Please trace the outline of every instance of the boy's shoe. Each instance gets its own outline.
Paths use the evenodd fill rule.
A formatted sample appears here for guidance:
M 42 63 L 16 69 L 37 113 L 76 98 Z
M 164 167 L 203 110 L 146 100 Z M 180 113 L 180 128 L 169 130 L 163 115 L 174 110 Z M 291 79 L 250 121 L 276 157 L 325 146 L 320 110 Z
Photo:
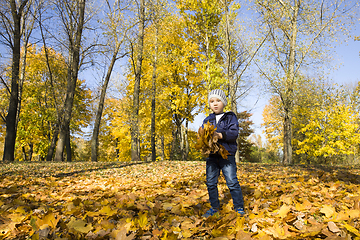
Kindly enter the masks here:
M 202 217 L 207 218 L 212 216 L 220 214 L 218 212 L 218 210 L 211 208 L 206 212 L 206 213 L 202 215 Z
M 239 207 L 241 208 L 236 209 L 236 212 L 240 214 L 242 216 L 246 214 L 243 208 Z

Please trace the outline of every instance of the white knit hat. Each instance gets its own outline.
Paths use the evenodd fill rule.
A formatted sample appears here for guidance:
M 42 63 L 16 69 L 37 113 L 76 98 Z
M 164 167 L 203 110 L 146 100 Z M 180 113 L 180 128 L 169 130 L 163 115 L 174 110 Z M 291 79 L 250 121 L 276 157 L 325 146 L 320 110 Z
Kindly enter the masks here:
M 219 89 L 215 89 L 211 91 L 208 96 L 208 101 L 210 105 L 210 99 L 214 97 L 219 98 L 217 99 L 221 100 L 225 107 L 227 105 L 227 101 L 225 93 L 221 90 Z

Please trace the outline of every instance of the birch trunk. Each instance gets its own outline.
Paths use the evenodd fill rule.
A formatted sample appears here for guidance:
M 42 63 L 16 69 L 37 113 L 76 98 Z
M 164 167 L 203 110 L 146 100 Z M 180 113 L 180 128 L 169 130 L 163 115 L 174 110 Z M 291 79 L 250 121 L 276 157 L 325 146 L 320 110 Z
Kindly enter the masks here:
M 143 51 L 144 38 L 145 20 L 145 0 L 140 0 L 140 7 L 139 11 L 140 13 L 139 17 L 140 19 L 139 26 L 138 45 L 137 52 L 138 52 L 136 60 L 135 77 L 134 89 L 133 104 L 133 108 L 131 126 L 131 157 L 132 161 L 140 161 L 140 151 L 139 144 L 140 146 L 139 135 L 139 125 L 138 127 L 139 121 L 138 119 L 139 115 L 139 105 L 140 85 L 142 69 Z

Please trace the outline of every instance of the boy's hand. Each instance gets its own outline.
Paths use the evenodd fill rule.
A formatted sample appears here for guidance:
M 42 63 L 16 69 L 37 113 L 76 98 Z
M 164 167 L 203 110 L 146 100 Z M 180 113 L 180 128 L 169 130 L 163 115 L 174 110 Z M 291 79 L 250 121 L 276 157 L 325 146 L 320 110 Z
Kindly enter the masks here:
M 217 142 L 218 139 L 222 139 L 223 138 L 222 133 L 214 132 L 213 138 L 214 142 Z

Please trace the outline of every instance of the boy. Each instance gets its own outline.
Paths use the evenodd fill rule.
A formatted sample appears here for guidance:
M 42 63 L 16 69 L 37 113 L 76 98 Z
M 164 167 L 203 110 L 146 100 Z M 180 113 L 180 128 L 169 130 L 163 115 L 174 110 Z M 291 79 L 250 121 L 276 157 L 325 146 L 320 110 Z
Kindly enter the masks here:
M 224 176 L 232 197 L 235 211 L 241 215 L 245 215 L 244 208 L 244 204 L 242 192 L 237 177 L 237 169 L 235 159 L 235 154 L 237 150 L 237 144 L 236 140 L 238 136 L 239 129 L 237 117 L 234 112 L 223 112 L 224 107 L 227 105 L 226 95 L 221 89 L 215 89 L 210 92 L 208 96 L 209 105 L 213 113 L 204 119 L 203 124 L 209 122 L 218 128 L 214 134 L 218 137 L 218 143 L 224 146 L 225 148 L 230 154 L 227 159 L 223 159 L 221 155 L 212 153 L 206 160 L 206 181 L 211 207 L 202 217 L 209 217 L 218 213 L 220 207 L 217 184 L 218 184 L 218 178 L 220 174 L 220 170 L 222 170 Z

